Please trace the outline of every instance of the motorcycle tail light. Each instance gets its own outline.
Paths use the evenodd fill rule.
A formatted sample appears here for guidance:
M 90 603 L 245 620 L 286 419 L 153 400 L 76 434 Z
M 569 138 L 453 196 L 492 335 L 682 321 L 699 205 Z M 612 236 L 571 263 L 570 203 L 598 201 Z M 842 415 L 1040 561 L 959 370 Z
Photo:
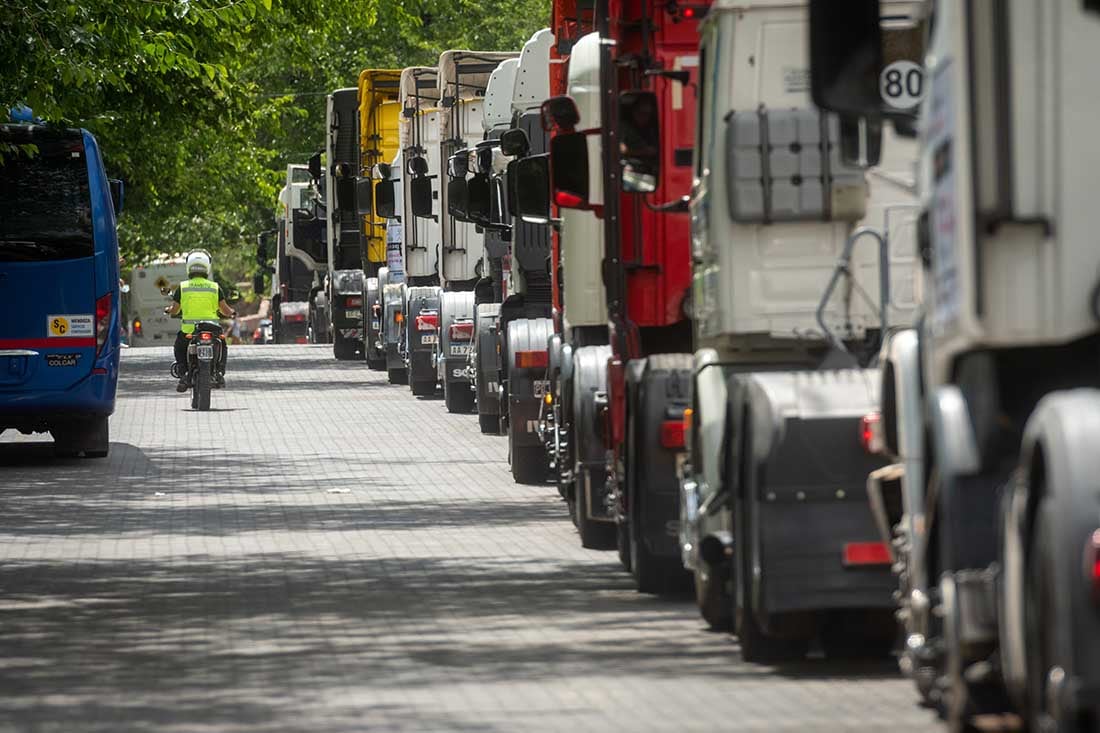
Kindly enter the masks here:
M 204 341 L 212 341 L 212 334 L 209 332 L 202 332 L 200 336 L 200 340 Z

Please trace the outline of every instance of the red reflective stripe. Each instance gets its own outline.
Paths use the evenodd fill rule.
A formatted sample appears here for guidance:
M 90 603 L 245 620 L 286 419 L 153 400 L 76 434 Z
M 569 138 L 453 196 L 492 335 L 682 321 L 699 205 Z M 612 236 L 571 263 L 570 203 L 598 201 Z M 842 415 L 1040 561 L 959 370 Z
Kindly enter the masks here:
M 843 561 L 846 566 L 859 565 L 889 565 L 891 559 L 887 546 L 881 542 L 864 542 L 860 543 L 845 543 L 843 550 Z
M 60 349 L 78 347 L 93 347 L 97 346 L 95 337 L 52 337 L 50 338 L 28 339 L 0 339 L 0 349 Z

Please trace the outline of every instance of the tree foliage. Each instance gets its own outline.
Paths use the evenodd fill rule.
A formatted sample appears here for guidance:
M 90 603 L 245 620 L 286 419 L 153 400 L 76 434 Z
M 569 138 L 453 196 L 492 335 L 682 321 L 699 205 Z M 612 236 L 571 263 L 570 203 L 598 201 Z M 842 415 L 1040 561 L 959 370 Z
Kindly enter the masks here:
M 301 162 L 324 145 L 324 95 L 337 87 L 354 86 L 360 69 L 429 64 L 446 48 L 515 49 L 549 19 L 549 0 L 501 0 L 495 4 L 458 0 L 86 0 L 76 3 L 51 0 L 0 1 L 0 37 L 0 105 L 25 104 L 50 122 L 86 127 L 98 136 L 105 151 L 109 172 L 127 182 L 126 210 L 120 220 L 121 244 L 128 259 L 138 260 L 153 253 L 206 247 L 244 274 L 255 233 L 270 227 L 276 197 L 288 163 Z

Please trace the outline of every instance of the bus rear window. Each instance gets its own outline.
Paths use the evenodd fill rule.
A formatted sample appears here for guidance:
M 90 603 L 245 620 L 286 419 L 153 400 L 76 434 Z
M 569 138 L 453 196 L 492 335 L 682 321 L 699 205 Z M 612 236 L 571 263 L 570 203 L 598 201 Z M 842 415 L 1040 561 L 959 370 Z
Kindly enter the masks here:
M 60 134 L 35 128 L 0 127 L 0 262 L 43 261 L 88 257 L 94 254 L 93 230 L 87 166 L 82 138 L 74 134 Z M 37 151 L 29 153 L 13 146 L 29 144 L 37 146 Z

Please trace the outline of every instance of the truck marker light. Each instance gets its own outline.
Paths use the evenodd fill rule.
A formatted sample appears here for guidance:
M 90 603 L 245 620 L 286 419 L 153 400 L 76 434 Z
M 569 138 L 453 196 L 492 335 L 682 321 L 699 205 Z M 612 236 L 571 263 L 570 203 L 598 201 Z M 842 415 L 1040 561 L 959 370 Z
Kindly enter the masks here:
M 553 404 L 553 397 L 551 393 L 547 392 L 544 395 L 544 400 L 545 404 L 549 406 Z
M 661 444 L 664 448 L 675 449 L 682 449 L 685 445 L 685 433 L 683 420 L 666 420 L 662 422 L 660 433 L 660 440 Z
M 873 454 L 881 453 L 884 448 L 881 432 L 881 415 L 877 411 L 863 416 L 860 423 L 861 439 L 861 443 L 867 452 Z
M 97 299 L 95 306 L 96 322 L 96 335 L 97 355 L 101 352 L 105 344 L 110 325 L 112 306 L 112 295 L 109 293 Z
M 402 312 L 399 311 L 394 313 L 394 321 L 399 324 L 404 322 L 404 317 Z
M 346 298 L 346 307 L 361 307 L 363 300 L 361 296 L 350 296 Z
M 527 351 L 517 351 L 515 354 L 515 364 L 516 368 L 528 369 L 545 368 L 548 366 L 548 351 L 542 350 L 531 350 Z
M 1094 605 L 1100 608 L 1100 529 L 1096 529 L 1093 533 L 1086 544 L 1085 560 L 1087 576 L 1091 586 L 1091 592 Z
M 142 336 L 142 323 L 140 319 L 135 319 L 133 322 L 133 332 L 135 336 Z
M 843 564 L 848 567 L 855 566 L 888 565 L 891 563 L 890 553 L 884 542 L 860 542 L 858 543 L 846 543 L 843 547 Z

